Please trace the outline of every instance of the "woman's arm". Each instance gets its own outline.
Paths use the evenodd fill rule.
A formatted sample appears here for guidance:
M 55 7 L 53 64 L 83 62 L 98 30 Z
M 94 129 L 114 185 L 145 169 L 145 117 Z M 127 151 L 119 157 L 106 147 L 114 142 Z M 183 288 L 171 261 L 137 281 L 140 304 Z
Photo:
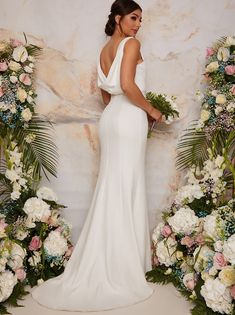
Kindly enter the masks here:
M 138 106 L 147 112 L 151 116 L 153 115 L 155 119 L 160 119 L 162 114 L 158 111 L 151 105 L 149 101 L 148 102 L 139 88 L 136 84 L 134 79 L 135 77 L 137 61 L 138 61 L 140 53 L 140 42 L 136 38 L 132 38 L 127 41 L 124 47 L 123 56 L 121 66 L 121 72 L 120 77 L 121 83 L 121 87 L 126 96 L 131 100 L 131 102 Z
M 102 89 L 99 90 L 101 90 L 101 94 L 103 99 L 104 104 L 107 105 L 108 105 L 108 104 L 110 101 L 111 95 L 106 91 Z

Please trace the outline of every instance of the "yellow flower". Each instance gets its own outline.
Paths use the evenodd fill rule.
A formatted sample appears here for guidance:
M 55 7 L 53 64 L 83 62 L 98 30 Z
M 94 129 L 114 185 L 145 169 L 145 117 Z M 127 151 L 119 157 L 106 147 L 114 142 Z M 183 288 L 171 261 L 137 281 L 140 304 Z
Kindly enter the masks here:
M 229 287 L 230 286 L 234 285 L 235 283 L 235 271 L 234 267 L 230 266 L 226 266 L 228 267 L 225 267 L 221 270 L 219 274 L 219 278 L 223 284 Z

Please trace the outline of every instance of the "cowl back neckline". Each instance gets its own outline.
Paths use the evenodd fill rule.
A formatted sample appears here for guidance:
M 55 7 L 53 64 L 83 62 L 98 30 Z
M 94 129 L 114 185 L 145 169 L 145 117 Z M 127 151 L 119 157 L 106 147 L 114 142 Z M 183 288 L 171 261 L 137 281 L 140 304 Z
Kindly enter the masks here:
M 120 46 L 121 48 L 121 43 L 125 40 L 131 38 L 135 38 L 132 36 L 128 36 L 124 38 L 119 42 L 117 49 L 116 54 L 111 65 L 107 75 L 107 77 L 104 73 L 101 67 L 100 56 L 99 59 L 98 65 L 100 70 L 102 74 L 105 79 L 108 79 L 113 67 L 115 64 L 117 58 L 119 54 Z

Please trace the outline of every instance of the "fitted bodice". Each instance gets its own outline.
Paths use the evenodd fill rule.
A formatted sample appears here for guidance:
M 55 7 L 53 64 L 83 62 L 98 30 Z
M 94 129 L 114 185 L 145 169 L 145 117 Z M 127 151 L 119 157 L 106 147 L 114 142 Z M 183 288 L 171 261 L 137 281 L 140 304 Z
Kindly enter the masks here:
M 97 66 L 98 77 L 97 81 L 98 87 L 99 87 L 104 90 L 105 90 L 112 95 L 124 94 L 123 90 L 121 89 L 120 80 L 120 73 L 121 63 L 123 55 L 124 46 L 126 42 L 129 38 L 133 38 L 132 36 L 128 36 L 123 39 L 119 44 L 117 50 L 116 55 L 110 68 L 108 75 L 106 77 L 101 68 L 100 61 L 100 57 L 98 57 Z M 143 93 L 145 93 L 145 61 L 142 62 L 137 64 L 136 68 L 135 81 L 136 84 L 142 92 Z

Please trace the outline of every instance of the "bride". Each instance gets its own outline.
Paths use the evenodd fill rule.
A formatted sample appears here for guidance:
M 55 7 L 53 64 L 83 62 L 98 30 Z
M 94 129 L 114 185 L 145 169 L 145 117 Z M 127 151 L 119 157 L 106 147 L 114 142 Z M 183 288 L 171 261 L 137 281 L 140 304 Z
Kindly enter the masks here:
M 153 290 L 146 281 L 145 272 L 151 269 L 151 248 L 145 185 L 145 155 L 148 127 L 148 118 L 161 122 L 162 116 L 145 98 L 145 61 L 142 57 L 139 40 L 135 37 L 141 25 L 142 15 L 142 9 L 137 3 L 131 0 L 116 0 L 112 5 L 108 21 L 105 27 L 105 33 L 111 37 L 101 51 L 97 61 L 98 81 L 98 86 L 101 90 L 101 95 L 106 106 L 100 118 L 98 126 L 101 153 L 98 178 L 89 210 L 83 227 L 76 245 L 63 273 L 56 277 L 47 280 L 32 290 L 32 297 L 40 304 L 53 309 L 75 311 L 97 311 L 117 308 L 132 305 L 148 298 L 152 295 Z

